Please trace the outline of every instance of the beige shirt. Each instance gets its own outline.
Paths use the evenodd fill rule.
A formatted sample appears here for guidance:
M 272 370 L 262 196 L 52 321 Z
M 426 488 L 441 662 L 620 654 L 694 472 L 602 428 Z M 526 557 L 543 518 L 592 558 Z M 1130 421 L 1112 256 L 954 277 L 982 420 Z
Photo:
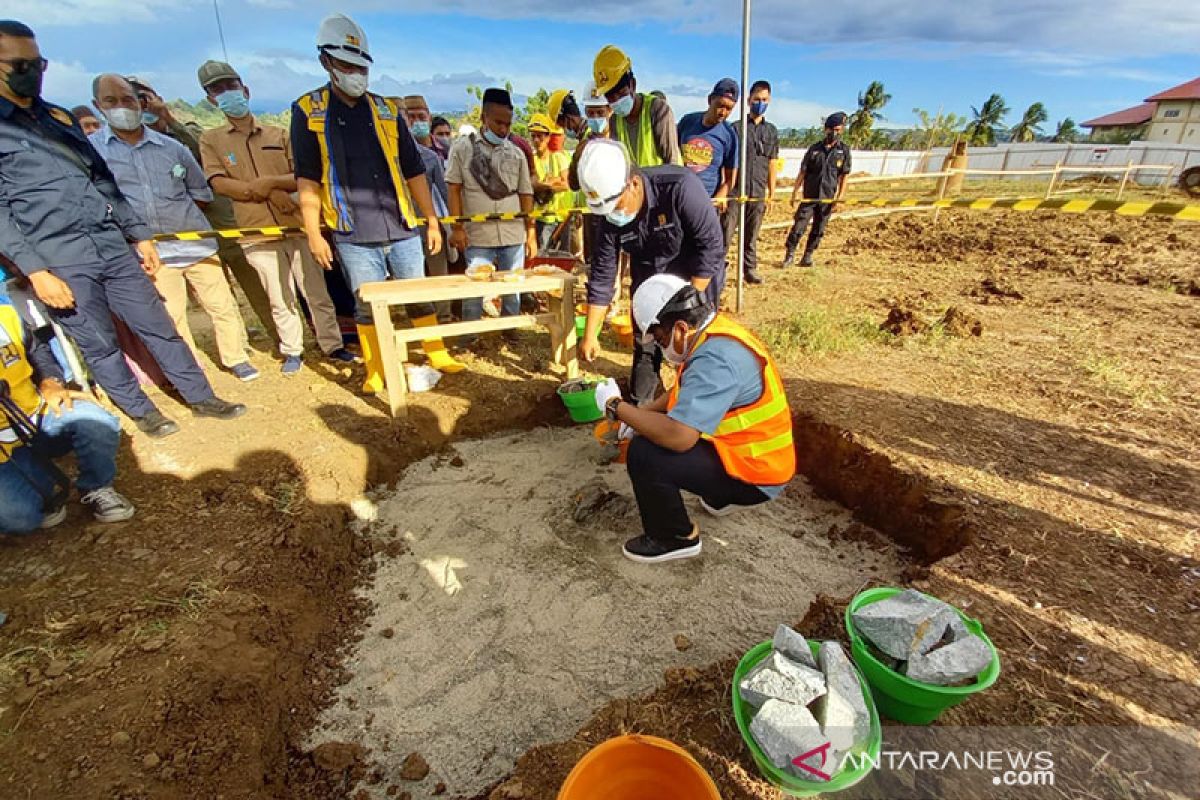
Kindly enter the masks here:
M 240 132 L 230 123 L 204 132 L 200 139 L 201 162 L 205 176 L 210 182 L 215 177 L 226 177 L 246 182 L 265 176 L 293 175 L 293 167 L 289 133 L 280 127 L 260 124 L 255 120 L 249 132 Z M 300 214 L 287 215 L 280 212 L 267 202 L 247 202 L 233 200 L 234 214 L 239 227 L 301 226 Z
M 478 136 L 486 152 L 490 152 L 493 167 L 507 186 L 513 188 L 512 194 L 494 201 L 482 188 L 470 171 L 470 162 L 473 155 L 472 137 L 464 136 L 456 139 L 450 151 L 446 173 L 447 184 L 461 184 L 464 215 L 521 212 L 520 195 L 532 195 L 533 189 L 527 160 L 523 152 L 509 140 L 496 147 Z M 479 223 L 470 222 L 465 225 L 470 246 L 483 247 L 496 247 L 523 244 L 526 240 L 525 220 L 510 220 Z

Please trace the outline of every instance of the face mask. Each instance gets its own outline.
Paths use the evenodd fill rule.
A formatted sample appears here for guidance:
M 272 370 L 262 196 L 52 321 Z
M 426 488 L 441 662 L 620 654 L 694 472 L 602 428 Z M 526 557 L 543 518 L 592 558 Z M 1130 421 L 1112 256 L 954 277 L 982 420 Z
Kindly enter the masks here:
M 750 104 L 750 111 L 753 116 L 760 117 L 765 114 L 769 104 L 765 101 L 755 101 Z
M 624 211 L 618 208 L 615 208 L 605 216 L 607 220 L 618 227 L 624 227 L 630 224 L 636 218 L 636 214 L 632 214 Z
M 29 63 L 23 73 L 18 73 L 10 63 L 6 83 L 11 91 L 17 96 L 22 98 L 31 99 L 39 97 L 41 93 L 44 67 Z
M 415 138 L 421 139 L 429 137 L 431 128 L 431 123 L 427 121 L 416 121 L 410 124 L 410 131 Z
M 449 135 L 442 135 L 434 137 L 436 141 L 443 149 L 448 151 L 452 143 L 452 137 Z
M 142 112 L 141 117 L 141 123 L 148 126 L 151 126 L 155 124 L 159 121 L 159 116 L 150 112 Z
M 357 98 L 362 96 L 366 92 L 368 84 L 368 77 L 366 74 L 352 73 L 344 73 L 334 69 L 330 71 L 333 82 L 336 86 L 347 95 L 353 98 Z
M 483 134 L 484 138 L 491 144 L 495 146 L 501 145 L 506 139 L 506 137 L 501 137 L 493 132 L 491 129 L 484 127 Z
M 121 107 L 103 110 L 103 113 L 110 126 L 115 130 L 128 132 L 138 129 L 143 123 L 141 113 L 132 109 Z
M 662 349 L 665 360 L 674 365 L 679 365 L 684 363 L 685 359 L 685 354 L 674 349 L 674 331 L 672 331 L 671 341 L 669 342 L 668 346 Z
M 610 103 L 610 107 L 616 116 L 624 117 L 628 116 L 632 111 L 634 104 L 634 99 L 632 95 L 626 95 L 614 103 Z
M 588 127 L 593 134 L 601 134 L 607 129 L 607 119 L 600 117 L 589 117 L 587 120 Z
M 243 89 L 230 89 L 216 96 L 216 106 L 226 115 L 233 118 L 245 117 L 249 112 L 249 105 Z
M 572 141 L 578 141 L 578 133 L 573 130 L 568 130 L 564 133 L 568 139 Z

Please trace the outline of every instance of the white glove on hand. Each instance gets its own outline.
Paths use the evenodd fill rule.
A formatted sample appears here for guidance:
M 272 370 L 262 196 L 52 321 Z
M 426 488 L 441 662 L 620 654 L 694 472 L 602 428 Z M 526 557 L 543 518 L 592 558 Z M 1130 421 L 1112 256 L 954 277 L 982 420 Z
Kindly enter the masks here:
M 612 399 L 621 397 L 621 392 L 617 384 L 614 379 L 610 378 L 596 385 L 594 395 L 595 403 L 598 410 L 601 414 L 606 414 L 607 406 L 608 402 Z
M 629 439 L 631 439 L 636 435 L 636 431 L 630 426 L 623 422 L 618 425 L 617 437 L 618 441 Z

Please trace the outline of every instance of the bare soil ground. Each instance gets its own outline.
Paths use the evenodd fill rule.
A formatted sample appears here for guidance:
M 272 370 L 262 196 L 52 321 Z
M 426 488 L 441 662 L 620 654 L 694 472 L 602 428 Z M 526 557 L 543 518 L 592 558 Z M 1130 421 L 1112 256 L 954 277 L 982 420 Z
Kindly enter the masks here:
M 945 212 L 832 222 L 815 270 L 779 272 L 783 232 L 764 235 L 766 287 L 749 289 L 746 319 L 773 344 L 785 366 L 804 472 L 819 492 L 845 505 L 923 562 L 904 576 L 909 583 L 957 604 L 982 620 L 1002 653 L 1004 672 L 997 686 L 943 716 L 946 725 L 1188 725 L 1199 716 L 1200 446 L 1199 401 L 1200 225 L 1094 215 Z M 342 655 L 370 611 L 355 593 L 377 561 L 401 555 L 350 531 L 370 485 L 393 482 L 403 467 L 460 439 L 561 421 L 544 342 L 528 334 L 516 349 L 498 348 L 414 403 L 409 422 L 391 427 L 379 401 L 357 396 L 357 374 L 318 363 L 287 381 L 262 354 L 263 379 L 246 387 L 218 374 L 219 392 L 250 404 L 250 414 L 230 424 L 199 424 L 166 400 L 185 430 L 160 444 L 135 437 L 122 447 L 120 487 L 139 505 L 139 516 L 117 527 L 92 524 L 78 510 L 55 532 L 0 543 L 0 680 L 0 797 L 341 798 L 382 777 L 368 754 L 350 744 L 306 752 L 307 734 L 344 674 Z M 717 664 L 669 668 L 654 693 L 607 703 L 570 739 L 532 749 L 504 784 L 478 796 L 549 799 L 586 748 L 620 731 L 639 731 L 673 738 L 697 755 L 729 799 L 773 796 L 757 777 L 727 712 L 732 653 Z M 804 632 L 837 638 L 846 597 L 826 597 L 791 614 Z M 616 352 L 596 368 L 619 375 L 625 362 Z M 878 332 L 895 311 L 902 335 Z

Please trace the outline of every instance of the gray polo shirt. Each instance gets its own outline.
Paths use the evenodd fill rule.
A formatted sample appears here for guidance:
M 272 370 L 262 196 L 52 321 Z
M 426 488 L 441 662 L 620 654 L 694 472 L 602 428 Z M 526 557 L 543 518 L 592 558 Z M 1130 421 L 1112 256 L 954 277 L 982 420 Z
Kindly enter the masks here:
M 446 183 L 462 185 L 464 215 L 520 212 L 520 195 L 533 195 L 533 190 L 528 164 L 524 153 L 508 139 L 498 146 L 491 145 L 483 137 L 460 136 L 452 144 L 446 174 Z M 526 239 L 525 221 L 519 220 L 465 223 L 470 247 L 497 247 L 523 244 Z M 493 168 L 511 190 L 511 194 L 494 201 L 483 189 L 470 171 L 470 162 L 473 155 L 473 141 L 479 141 L 490 157 Z
M 187 147 L 174 139 L 143 126 L 143 138 L 132 146 L 121 140 L 108 125 L 88 137 L 112 171 L 122 192 L 155 233 L 173 233 L 208 229 L 208 222 L 195 201 L 208 202 L 214 198 L 202 170 Z M 159 242 L 158 251 L 164 266 L 183 268 L 216 254 L 218 246 L 213 238 L 192 242 Z

